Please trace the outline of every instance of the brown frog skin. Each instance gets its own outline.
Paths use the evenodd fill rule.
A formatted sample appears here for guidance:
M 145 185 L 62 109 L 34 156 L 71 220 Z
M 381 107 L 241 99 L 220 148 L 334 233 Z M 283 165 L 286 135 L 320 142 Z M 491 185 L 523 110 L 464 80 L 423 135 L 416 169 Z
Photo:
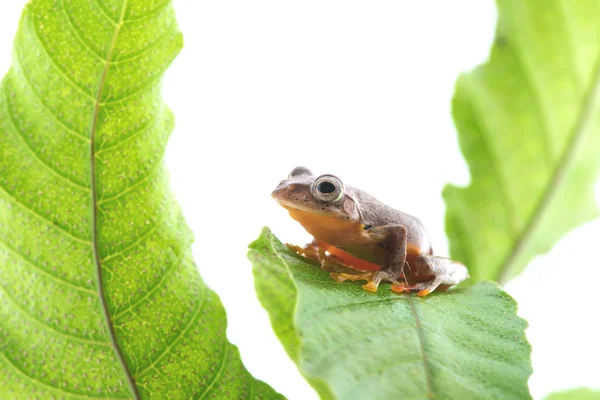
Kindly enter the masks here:
M 468 278 L 468 272 L 464 265 L 446 258 L 434 255 L 426 230 L 419 219 L 385 205 L 363 191 L 343 184 L 339 178 L 329 174 L 314 176 L 310 170 L 304 167 L 297 167 L 273 190 L 272 197 L 289 212 L 290 216 L 299 222 L 315 239 L 303 248 L 290 246 L 300 254 L 318 260 L 323 267 L 334 265 L 345 267 L 347 272 L 332 272 L 330 276 L 339 282 L 350 280 L 365 280 L 364 289 L 375 293 L 381 281 L 392 281 L 392 290 L 397 292 L 416 291 L 422 297 L 439 288 L 445 289 Z

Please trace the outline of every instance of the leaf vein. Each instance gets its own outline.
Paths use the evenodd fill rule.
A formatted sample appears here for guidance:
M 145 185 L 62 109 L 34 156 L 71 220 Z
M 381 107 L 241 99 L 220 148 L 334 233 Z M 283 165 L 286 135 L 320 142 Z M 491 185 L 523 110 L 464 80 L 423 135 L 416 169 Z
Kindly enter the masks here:
M 53 168 L 43 160 L 39 154 L 32 148 L 25 138 L 24 134 L 21 130 L 16 124 L 9 101 L 5 92 L 5 102 L 9 121 L 13 129 L 17 134 L 16 136 L 19 137 L 32 156 L 36 159 L 48 170 L 55 175 L 69 184 L 80 189 L 82 189 L 87 192 L 89 192 L 89 188 L 86 187 L 59 172 Z
M 90 243 L 88 240 L 81 238 L 75 235 L 62 226 L 57 222 L 52 221 L 50 218 L 40 213 L 29 206 L 25 204 L 20 201 L 12 194 L 8 191 L 4 185 L 0 184 L 0 191 L 4 192 L 5 195 L 12 200 L 12 203 L 17 205 L 46 224 L 55 229 L 59 231 L 66 236 L 78 242 L 86 244 Z
M 576 85 L 579 91 L 583 85 L 579 78 L 580 74 L 581 76 L 579 65 L 577 58 L 577 54 L 573 40 L 574 36 L 571 26 L 566 16 L 566 10 L 565 12 L 564 2 L 561 0 L 556 1 L 560 10 L 561 11 L 556 13 L 560 15 L 564 25 L 565 33 L 565 39 L 567 50 L 570 54 L 565 58 L 571 62 L 571 66 L 573 71 L 572 78 Z
M 433 379 L 429 364 L 428 365 L 427 355 L 425 349 L 425 341 L 423 328 L 415 305 L 411 295 L 405 295 L 408 299 L 415 322 L 415 327 L 417 331 L 418 335 L 418 339 L 422 362 L 423 362 L 424 371 L 428 398 L 432 399 L 434 398 L 433 383 Z
M 159 110 L 154 113 L 147 123 L 129 135 L 107 146 L 102 147 L 95 153 L 98 155 L 107 151 L 113 148 L 120 146 L 139 135 L 144 133 L 148 131 L 152 127 L 156 125 L 156 121 L 158 117 L 162 114 L 161 111 L 163 110 Z
M 99 205 L 112 201 L 116 200 L 122 197 L 128 193 L 134 190 L 139 186 L 152 178 L 154 174 L 161 170 L 160 166 L 161 167 L 163 163 L 164 150 L 160 160 L 154 165 L 152 170 L 148 174 L 144 176 L 140 179 L 128 185 L 126 189 L 113 196 L 105 198 L 101 198 L 98 202 L 98 206 Z
M 400 295 L 398 298 L 394 298 L 375 300 L 370 300 L 362 302 L 351 303 L 345 304 L 341 304 L 327 307 L 322 310 L 326 312 L 339 310 L 340 308 L 345 310 L 351 308 L 357 307 L 372 306 L 377 306 L 404 300 Z M 355 285 L 358 286 L 358 284 Z
M 0 244 L 1 244 L 15 254 L 21 259 L 34 268 L 44 274 L 52 278 L 57 282 L 70 287 L 77 290 L 87 292 L 95 295 L 98 294 L 94 291 L 85 287 L 76 284 L 59 277 L 42 268 L 22 254 L 10 245 L 4 239 L 0 238 Z
M 205 285 L 202 285 L 202 292 L 200 300 L 195 308 L 192 316 L 187 322 L 185 326 L 167 347 L 163 349 L 155 359 L 148 365 L 141 370 L 135 373 L 135 377 L 139 378 L 145 374 L 149 369 L 154 368 L 157 363 L 165 356 L 169 353 L 172 348 L 180 341 L 188 330 L 193 324 L 197 319 L 204 304 L 206 297 L 206 292 L 207 290 Z
M 101 398 L 107 400 L 114 400 L 129 399 L 124 397 L 114 397 L 98 396 L 91 394 L 80 392 L 69 391 L 56 387 L 44 382 L 37 379 L 27 374 L 12 361 L 4 352 L 0 351 L 0 353 L 8 364 L 22 376 L 29 381 L 36 385 L 41 386 L 47 389 L 59 392 L 60 393 L 66 394 L 69 396 L 73 396 L 84 399 L 95 398 Z
M 229 347 L 227 341 L 223 339 L 223 345 L 221 362 L 219 368 L 219 369 L 211 381 L 211 382 L 198 399 L 200 400 L 205 398 L 208 393 L 213 389 L 214 385 L 222 375 L 229 355 Z
M 518 231 L 517 225 L 518 226 L 515 209 L 514 202 L 508 191 L 508 181 L 502 169 L 499 164 L 499 157 L 493 149 L 489 142 L 485 132 L 492 130 L 483 128 L 486 125 L 481 116 L 481 111 L 478 109 L 469 101 L 469 105 L 475 118 L 478 122 L 475 130 L 479 135 L 486 153 L 489 155 L 489 159 L 492 165 L 491 172 L 493 170 L 499 184 L 498 189 L 505 201 L 503 203 L 504 207 L 508 214 L 508 219 L 512 232 L 516 235 Z
M 94 0 L 94 2 L 100 10 L 102 14 L 104 14 L 107 19 L 114 25 L 116 26 L 118 23 L 106 10 L 102 5 L 100 0 Z
M 254 379 L 251 377 L 249 377 L 249 388 L 248 399 L 253 399 L 253 393 Z
M 99 61 L 103 63 L 103 64 L 109 62 L 102 55 L 92 48 L 89 45 L 81 36 L 81 33 L 72 20 L 64 5 L 64 0 L 59 0 L 61 7 L 62 12 L 77 40 L 89 53 L 97 57 Z M 95 102 L 94 95 L 88 94 L 91 100 Z
M 180 266 L 181 266 L 185 258 L 185 254 L 182 250 L 182 254 L 179 259 L 175 262 L 166 270 L 164 272 L 155 284 L 149 288 L 146 289 L 146 294 L 132 304 L 130 304 L 127 308 L 116 313 L 113 317 L 114 320 L 118 320 L 120 316 L 131 310 L 135 308 L 149 298 L 156 291 L 160 288 L 162 284 L 169 275 Z
M 111 65 L 115 66 L 116 65 L 125 64 L 143 57 L 146 53 L 152 50 L 155 50 L 166 42 L 178 34 L 171 33 L 169 34 L 165 34 L 155 41 L 146 47 L 140 50 L 127 55 L 127 57 L 125 57 L 111 61 Z
M 22 66 L 22 61 L 17 47 L 16 55 L 13 59 L 13 66 L 18 66 L 18 69 L 14 68 L 11 70 L 16 74 L 22 76 L 29 87 L 39 102 L 52 118 L 58 122 L 64 129 L 65 127 L 66 132 L 80 139 L 84 139 L 85 141 L 89 141 L 90 139 L 69 126 L 57 116 L 51 108 L 46 103 L 43 98 L 34 86 L 25 70 Z
M 42 40 L 39 32 L 37 26 L 37 21 L 31 21 L 33 30 L 34 36 L 50 62 L 57 72 L 62 77 L 75 89 L 84 95 L 90 100 L 93 101 L 93 96 L 85 90 L 85 88 L 81 86 L 70 76 L 63 70 L 50 54 L 46 44 Z
M 271 277 L 273 277 L 282 284 L 286 286 L 287 288 L 291 290 L 295 290 L 295 288 L 294 284 L 291 280 L 288 273 L 284 272 L 287 276 L 287 280 L 286 278 L 282 276 L 282 274 L 279 269 L 275 268 L 271 268 L 267 266 L 265 269 L 270 273 Z
M 70 340 L 78 341 L 86 344 L 105 347 L 110 347 L 109 343 L 104 341 L 94 340 L 61 331 L 41 320 L 32 313 L 24 308 L 24 306 L 20 305 L 10 294 L 4 286 L 0 285 L 0 291 L 4 293 L 5 297 L 8 298 L 18 311 L 26 315 L 33 321 L 37 323 L 46 330 L 60 336 L 62 336 Z
M 141 400 L 139 390 L 126 361 L 123 351 L 120 347 L 115 332 L 104 291 L 104 285 L 102 273 L 102 267 L 99 254 L 98 231 L 98 206 L 96 182 L 96 169 L 95 138 L 98 124 L 98 120 L 100 108 L 100 100 L 106 83 L 109 67 L 109 60 L 111 60 L 125 16 L 128 4 L 128 0 L 123 0 L 120 16 L 119 23 L 116 25 L 105 62 L 103 70 L 99 78 L 99 82 L 91 124 L 90 139 L 90 156 L 92 195 L 91 208 L 92 228 L 91 237 L 92 247 L 94 256 L 95 270 L 97 278 L 96 280 L 98 295 L 106 328 L 109 335 L 114 352 L 117 357 L 128 383 L 131 393 L 136 400 Z
M 145 13 L 139 15 L 134 18 L 127 19 L 122 22 L 126 23 L 130 23 L 150 18 L 156 14 L 158 14 L 164 10 L 171 2 L 172 1 L 168 0 L 163 2 L 149 12 Z
M 512 43 L 512 47 L 515 51 L 515 59 L 525 78 L 526 87 L 531 94 L 535 107 L 535 113 L 540 129 L 540 141 L 542 145 L 544 159 L 546 166 L 551 166 L 554 157 L 551 151 L 550 144 L 551 133 L 547 123 L 549 115 L 543 104 L 542 97 L 540 89 L 535 86 L 535 81 L 533 78 L 535 75 L 529 68 L 525 57 L 527 53 L 522 51 L 517 40 Z
M 136 89 L 129 92 L 125 92 L 123 96 L 113 99 L 109 98 L 99 104 L 103 107 L 109 106 L 117 103 L 121 103 L 134 97 L 140 95 L 140 96 L 153 91 L 151 90 L 156 90 L 157 83 L 159 83 L 165 70 L 161 70 L 157 76 L 152 80 Z
M 107 256 L 100 260 L 102 264 L 113 258 L 123 254 L 130 250 L 132 248 L 138 245 L 155 231 L 159 225 L 161 225 L 164 220 L 164 218 L 155 223 L 145 232 L 138 239 L 121 250 Z

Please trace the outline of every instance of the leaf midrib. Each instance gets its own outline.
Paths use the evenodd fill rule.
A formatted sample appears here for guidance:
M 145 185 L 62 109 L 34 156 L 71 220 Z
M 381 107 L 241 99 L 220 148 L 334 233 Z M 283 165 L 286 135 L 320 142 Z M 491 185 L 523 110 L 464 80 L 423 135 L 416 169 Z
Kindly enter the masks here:
M 600 89 L 600 56 L 598 56 L 595 63 L 590 83 L 589 88 L 584 97 L 570 136 L 565 149 L 557 163 L 546 189 L 535 208 L 523 231 L 508 254 L 499 271 L 495 279 L 502 284 L 506 282 L 510 277 L 516 261 L 526 250 L 546 212 L 552 201 L 558 192 L 565 178 L 566 174 L 573 162 L 577 150 L 586 130 L 587 123 L 589 122 L 595 101 Z
M 115 29 L 101 75 L 99 81 L 98 89 L 95 101 L 93 117 L 90 136 L 90 154 L 91 176 L 92 214 L 92 242 L 96 274 L 98 296 L 99 296 L 104 319 L 111 341 L 114 350 L 118 358 L 135 400 L 142 399 L 132 374 L 126 362 L 122 351 L 117 342 L 116 335 L 104 293 L 104 288 L 102 278 L 102 267 L 99 254 L 98 237 L 98 220 L 97 216 L 98 198 L 97 200 L 95 137 L 97 131 L 98 119 L 101 104 L 101 100 L 110 64 L 119 34 L 121 27 L 123 26 L 128 0 L 124 0 L 123 3 L 118 23 L 116 24 Z
M 412 298 L 412 295 L 408 294 L 404 294 L 406 297 L 411 308 L 411 311 L 415 321 L 415 327 L 417 331 L 420 352 L 423 365 L 426 384 L 427 390 L 427 398 L 432 399 L 434 398 L 433 383 L 433 379 L 429 365 L 425 348 L 425 341 L 423 329 L 416 307 Z

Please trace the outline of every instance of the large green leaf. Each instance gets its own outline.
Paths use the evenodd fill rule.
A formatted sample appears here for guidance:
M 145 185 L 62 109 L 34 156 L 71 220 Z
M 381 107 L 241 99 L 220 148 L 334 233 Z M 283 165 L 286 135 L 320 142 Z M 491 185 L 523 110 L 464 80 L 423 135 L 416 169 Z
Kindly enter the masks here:
M 12 68 L 1 84 L 0 96 L 0 398 L 160 398 L 273 398 L 280 397 L 262 382 L 254 380 L 242 366 L 237 349 L 225 340 L 226 316 L 218 297 L 202 282 L 189 252 L 192 236 L 169 189 L 162 156 L 173 125 L 173 116 L 161 99 L 160 84 L 163 73 L 180 49 L 183 42 L 170 1 L 138 0 L 33 0 L 25 8 L 15 42 Z
M 575 389 L 575 390 L 560 392 L 553 393 L 545 398 L 545 400 L 600 400 L 600 392 L 591 390 L 586 388 Z
M 447 187 L 444 192 L 447 208 L 447 229 L 452 257 L 466 263 L 473 277 L 493 279 L 504 282 L 518 274 L 534 256 L 548 251 L 565 232 L 598 214 L 594 193 L 594 183 L 598 176 L 600 139 L 599 85 L 600 77 L 600 7 L 597 0 L 498 0 L 499 16 L 496 37 L 488 62 L 459 77 L 453 102 L 453 115 L 459 134 L 460 146 L 468 162 L 472 181 L 467 188 Z
M 529 399 L 527 380 L 531 373 L 530 356 L 531 349 L 524 335 L 525 321 L 516 316 L 516 303 L 494 283 L 482 282 L 472 287 L 445 293 L 434 293 L 424 298 L 393 293 L 388 285 L 382 285 L 376 294 L 364 291 L 358 283 L 336 283 L 324 271 L 291 252 L 276 239 L 266 228 L 260 238 L 250 245 L 249 255 L 254 265 L 255 284 L 261 302 L 269 313 L 275 331 L 290 356 L 297 364 L 301 372 L 325 399 Z

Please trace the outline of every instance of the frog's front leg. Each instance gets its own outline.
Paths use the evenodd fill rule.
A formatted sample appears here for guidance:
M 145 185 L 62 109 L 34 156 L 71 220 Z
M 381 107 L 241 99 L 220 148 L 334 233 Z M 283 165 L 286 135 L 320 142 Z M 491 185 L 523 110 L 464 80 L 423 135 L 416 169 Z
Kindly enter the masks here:
M 369 228 L 367 234 L 385 250 L 386 254 L 386 259 L 385 264 L 381 270 L 375 271 L 366 271 L 360 274 L 334 273 L 330 274 L 332 278 L 339 282 L 347 280 L 365 280 L 368 282 L 361 287 L 366 290 L 372 292 L 376 292 L 381 281 L 388 281 L 399 285 L 398 280 L 402 275 L 406 261 L 407 249 L 407 230 L 405 226 L 397 224 L 371 228 Z
M 397 292 L 410 291 L 417 291 L 419 296 L 425 296 L 437 289 L 440 285 L 451 286 L 458 284 L 469 277 L 467 268 L 462 264 L 448 258 L 430 255 L 421 255 L 416 258 L 414 272 L 411 273 L 410 280 L 417 283 L 408 284 L 400 283 L 392 286 L 392 290 Z

